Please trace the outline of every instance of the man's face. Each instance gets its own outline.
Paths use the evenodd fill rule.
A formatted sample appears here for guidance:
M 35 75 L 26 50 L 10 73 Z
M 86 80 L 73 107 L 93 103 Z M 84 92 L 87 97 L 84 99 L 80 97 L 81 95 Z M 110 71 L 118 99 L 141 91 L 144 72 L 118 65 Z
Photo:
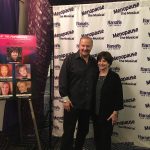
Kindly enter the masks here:
M 2 95 L 8 95 L 9 91 L 9 85 L 6 83 L 5 82 L 2 86 Z
M 88 57 L 91 51 L 93 44 L 92 45 L 92 40 L 91 39 L 87 39 L 85 38 L 84 40 L 84 38 L 80 40 L 79 46 L 79 50 L 81 57 Z
M 17 51 L 13 51 L 12 50 L 11 57 L 14 61 L 16 61 L 18 56 L 18 52 Z

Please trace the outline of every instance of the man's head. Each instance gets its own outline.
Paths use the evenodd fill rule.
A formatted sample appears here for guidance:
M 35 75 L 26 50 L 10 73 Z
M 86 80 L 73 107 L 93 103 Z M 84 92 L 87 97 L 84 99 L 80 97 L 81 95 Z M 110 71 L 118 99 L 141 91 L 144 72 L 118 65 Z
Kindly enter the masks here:
M 80 38 L 79 48 L 80 56 L 84 58 L 89 57 L 93 44 L 93 40 L 89 37 L 88 36 L 84 36 Z

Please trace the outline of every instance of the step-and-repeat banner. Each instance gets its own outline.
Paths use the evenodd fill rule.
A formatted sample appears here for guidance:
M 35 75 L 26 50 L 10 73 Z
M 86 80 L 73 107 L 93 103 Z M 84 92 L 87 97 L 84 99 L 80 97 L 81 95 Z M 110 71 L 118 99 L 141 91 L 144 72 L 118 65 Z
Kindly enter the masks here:
M 79 38 L 84 35 L 90 36 L 94 42 L 93 50 L 91 52 L 94 57 L 101 51 L 109 51 L 113 55 L 114 59 L 112 69 L 120 75 L 123 87 L 124 97 L 124 110 L 120 111 L 119 116 L 119 120 L 115 126 L 113 134 L 113 141 L 120 142 L 134 142 L 135 145 L 150 147 L 150 0 L 144 1 L 129 1 L 123 2 L 103 3 L 89 4 L 75 5 L 55 6 L 53 7 L 54 27 L 54 92 L 53 111 L 54 109 L 53 118 L 53 136 L 61 136 L 63 131 L 62 125 L 63 123 L 63 113 L 62 100 L 59 94 L 58 87 L 59 74 L 62 63 L 65 57 L 71 53 L 76 52 L 78 49 Z M 92 126 L 88 137 L 92 137 Z

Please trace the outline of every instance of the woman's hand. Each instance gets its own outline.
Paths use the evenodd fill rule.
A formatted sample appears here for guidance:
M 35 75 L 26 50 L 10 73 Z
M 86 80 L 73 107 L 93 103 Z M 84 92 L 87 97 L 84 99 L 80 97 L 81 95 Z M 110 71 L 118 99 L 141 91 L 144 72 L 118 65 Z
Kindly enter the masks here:
M 107 121 L 112 120 L 112 124 L 113 126 L 116 122 L 117 124 L 118 118 L 118 112 L 117 111 L 113 111 L 113 112 L 107 120 Z
M 69 99 L 65 101 L 64 100 L 63 105 L 65 110 L 70 111 L 71 107 L 73 107 L 73 104 L 72 103 Z

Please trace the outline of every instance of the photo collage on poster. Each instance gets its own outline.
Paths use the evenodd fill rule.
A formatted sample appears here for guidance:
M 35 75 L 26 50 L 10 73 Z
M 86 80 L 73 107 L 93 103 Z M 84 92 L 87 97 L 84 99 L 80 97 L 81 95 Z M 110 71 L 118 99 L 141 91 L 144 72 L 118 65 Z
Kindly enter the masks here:
M 8 47 L 6 50 L 6 55 L 7 63 L 0 63 L 0 99 L 6 99 L 12 97 L 15 95 L 19 98 L 27 98 L 31 97 L 31 65 L 29 64 L 22 64 L 22 48 L 20 47 Z

